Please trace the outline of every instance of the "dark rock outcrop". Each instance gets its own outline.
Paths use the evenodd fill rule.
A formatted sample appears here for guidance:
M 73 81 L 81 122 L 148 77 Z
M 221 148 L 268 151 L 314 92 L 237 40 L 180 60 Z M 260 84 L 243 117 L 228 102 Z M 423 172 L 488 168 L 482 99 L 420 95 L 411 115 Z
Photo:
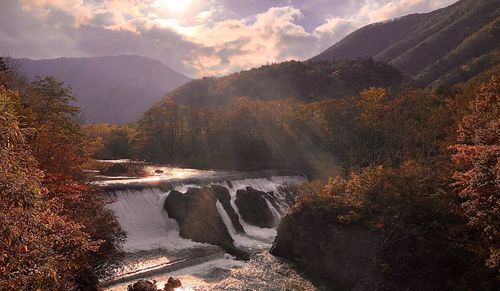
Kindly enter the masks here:
M 217 199 L 211 188 L 190 188 L 185 194 L 175 191 L 171 191 L 165 201 L 164 208 L 167 212 L 169 217 L 174 219 L 179 223 L 181 237 L 191 239 L 197 242 L 207 243 L 219 246 L 229 253 L 241 259 L 248 259 L 248 254 L 236 248 L 233 244 L 233 240 L 220 216 L 216 206 Z
M 176 278 L 169 277 L 168 281 L 165 285 L 163 290 L 166 291 L 174 291 L 176 287 L 177 288 L 181 287 L 182 285 L 181 281 L 178 279 L 174 279 Z
M 235 203 L 243 220 L 249 224 L 263 228 L 272 228 L 276 226 L 278 222 L 275 218 L 272 212 L 269 208 L 265 199 L 270 195 L 264 192 L 256 190 L 250 187 L 246 187 L 246 189 L 241 189 L 237 191 Z
M 182 284 L 180 280 L 175 278 L 169 277 L 168 282 L 165 284 L 163 289 L 158 289 L 155 280 L 150 281 L 146 280 L 140 280 L 134 283 L 135 284 L 128 285 L 127 290 L 128 291 L 173 291 L 177 288 L 182 287 Z
M 218 185 L 214 185 L 210 187 L 214 194 L 221 203 L 231 220 L 232 224 L 237 232 L 240 233 L 245 233 L 244 229 L 239 220 L 238 214 L 236 213 L 231 204 L 231 197 L 229 191 L 225 187 Z
M 156 284 L 156 281 L 153 280 L 152 282 L 150 281 L 144 280 L 140 280 L 135 283 L 131 285 L 128 285 L 127 290 L 128 291 L 158 291 Z
M 335 216 L 328 212 L 310 207 L 303 208 L 287 215 L 282 220 L 278 228 L 278 233 L 271 250 L 273 255 L 297 261 L 307 272 L 330 283 L 334 290 L 364 290 L 374 282 L 376 274 L 376 253 L 383 240 L 383 236 L 379 233 L 370 230 L 361 226 L 345 225 L 339 224 Z

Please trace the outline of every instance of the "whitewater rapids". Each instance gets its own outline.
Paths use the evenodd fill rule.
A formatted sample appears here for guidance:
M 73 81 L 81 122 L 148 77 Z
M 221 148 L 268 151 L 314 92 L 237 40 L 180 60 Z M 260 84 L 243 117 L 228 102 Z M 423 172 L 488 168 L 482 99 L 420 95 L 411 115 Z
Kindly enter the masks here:
M 188 276 L 195 274 L 203 274 L 207 278 L 212 276 L 211 272 L 217 269 L 229 271 L 241 268 L 255 268 L 242 261 L 238 261 L 226 254 L 218 247 L 182 238 L 179 234 L 179 226 L 176 220 L 169 218 L 167 213 L 164 209 L 164 203 L 171 189 L 184 193 L 190 188 L 200 188 L 215 185 L 223 186 L 228 189 L 231 196 L 230 202 L 237 215 L 246 233 L 237 233 L 228 214 L 219 200 L 216 205 L 219 214 L 223 221 L 237 248 L 243 249 L 255 254 L 260 253 L 269 249 L 276 235 L 276 228 L 261 228 L 250 225 L 242 219 L 235 204 L 237 190 L 249 187 L 264 192 L 272 192 L 277 194 L 277 188 L 284 183 L 291 184 L 298 184 L 305 180 L 302 176 L 281 176 L 257 177 L 253 174 L 248 178 L 241 179 L 241 173 L 236 175 L 239 179 L 227 179 L 235 177 L 234 173 L 224 172 L 188 170 L 183 169 L 180 173 L 169 177 L 154 177 L 165 183 L 174 182 L 169 190 L 149 184 L 152 180 L 147 178 L 101 181 L 100 185 L 109 186 L 106 195 L 109 201 L 108 208 L 114 211 L 119 223 L 128 234 L 123 248 L 127 255 L 121 266 L 116 267 L 114 275 L 107 279 L 109 290 L 126 290 L 126 284 L 144 278 L 157 278 L 161 280 L 166 274 Z M 286 208 L 281 204 L 277 210 L 270 201 L 266 199 L 267 204 L 277 221 Z M 218 279 L 226 279 L 227 274 Z M 201 286 L 200 282 L 196 282 L 196 286 Z

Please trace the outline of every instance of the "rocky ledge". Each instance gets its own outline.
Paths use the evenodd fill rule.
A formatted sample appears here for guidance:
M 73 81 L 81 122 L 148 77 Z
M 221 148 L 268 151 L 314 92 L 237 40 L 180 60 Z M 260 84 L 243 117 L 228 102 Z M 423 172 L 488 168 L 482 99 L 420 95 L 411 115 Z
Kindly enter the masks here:
M 270 253 L 276 256 L 296 261 L 301 266 L 310 274 L 327 282 L 335 290 L 367 290 L 367 286 L 372 286 L 376 272 L 376 252 L 383 240 L 383 235 L 360 226 L 350 226 L 339 224 L 335 217 L 320 208 L 304 207 L 290 213 L 282 219 L 278 229 L 278 233 Z

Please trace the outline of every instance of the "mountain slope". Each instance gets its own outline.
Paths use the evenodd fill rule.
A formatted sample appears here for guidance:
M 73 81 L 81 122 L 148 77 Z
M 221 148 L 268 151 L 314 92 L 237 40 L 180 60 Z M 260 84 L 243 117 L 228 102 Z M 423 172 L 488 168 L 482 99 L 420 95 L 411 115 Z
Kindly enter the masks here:
M 371 60 L 358 60 L 354 61 L 324 62 L 315 63 L 291 61 L 278 64 L 268 65 L 218 78 L 205 78 L 193 81 L 167 94 L 166 99 L 171 98 L 182 104 L 197 105 L 219 105 L 229 102 L 235 98 L 245 96 L 253 99 L 266 100 L 292 98 L 307 101 L 311 101 L 319 98 L 340 97 L 356 94 L 367 87 L 375 86 L 390 87 L 400 85 L 403 79 L 400 71 L 389 65 Z
M 37 76 L 45 76 L 52 75 L 69 85 L 78 99 L 77 104 L 82 108 L 84 123 L 127 123 L 136 119 L 167 92 L 189 81 L 188 77 L 174 71 L 160 62 L 147 58 L 138 56 L 120 55 L 122 56 L 81 58 L 63 58 L 44 60 L 16 59 L 15 64 L 20 66 L 20 72 L 32 79 Z
M 417 85 L 426 86 L 434 82 L 451 81 L 444 75 L 460 75 L 462 70 L 467 70 L 467 64 L 472 62 L 476 59 L 483 59 L 482 66 L 490 67 L 499 62 L 496 56 L 500 47 L 500 0 L 462 0 L 448 7 L 425 14 L 414 14 L 393 20 L 369 25 L 354 32 L 312 59 L 314 61 L 363 58 L 372 57 L 376 60 L 388 62 L 412 77 Z M 453 81 L 467 81 L 454 79 Z

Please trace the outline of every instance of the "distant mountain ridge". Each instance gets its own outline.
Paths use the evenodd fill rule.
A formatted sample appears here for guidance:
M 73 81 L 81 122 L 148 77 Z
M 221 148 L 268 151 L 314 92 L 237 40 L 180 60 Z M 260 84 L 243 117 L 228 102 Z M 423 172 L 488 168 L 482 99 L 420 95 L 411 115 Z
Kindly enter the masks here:
M 352 33 L 320 54 L 310 60 L 315 61 L 365 58 L 372 57 L 376 60 L 386 62 L 393 65 L 411 77 L 416 85 L 425 86 L 433 84 L 462 82 L 478 73 L 484 71 L 500 62 L 500 0 L 462 0 L 448 7 L 424 14 L 413 14 L 389 21 L 368 25 Z
M 32 79 L 38 76 L 42 77 L 52 75 L 71 87 L 74 94 L 78 99 L 76 104 L 82 108 L 84 123 L 127 123 L 135 120 L 152 105 L 159 100 L 168 92 L 189 81 L 189 78 L 175 71 L 158 61 L 144 57 L 131 55 L 121 55 L 119 56 L 79 58 L 62 58 L 43 60 L 15 59 L 14 63 L 18 66 L 21 73 Z

